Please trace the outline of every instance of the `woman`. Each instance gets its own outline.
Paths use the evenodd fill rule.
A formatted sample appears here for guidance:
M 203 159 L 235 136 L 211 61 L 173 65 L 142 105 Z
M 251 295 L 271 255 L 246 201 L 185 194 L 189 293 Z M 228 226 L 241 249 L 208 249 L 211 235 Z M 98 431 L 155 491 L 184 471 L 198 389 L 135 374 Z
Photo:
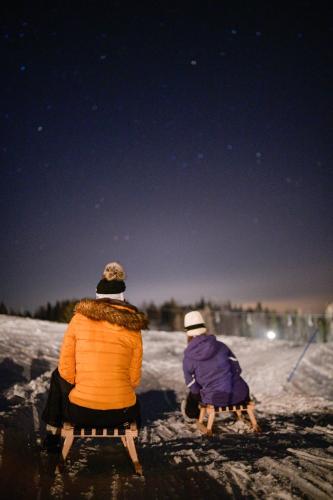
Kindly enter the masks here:
M 241 373 L 241 368 L 235 356 L 229 348 L 223 343 L 217 340 L 215 336 L 207 334 L 207 330 L 202 315 L 197 311 L 191 311 L 185 315 L 184 322 L 185 329 L 188 337 L 188 345 L 184 352 L 183 368 L 186 385 L 190 390 L 185 407 L 185 415 L 191 418 L 198 418 L 199 414 L 199 402 L 216 406 L 223 406 L 235 404 L 246 403 L 249 399 L 249 387 L 240 375 Z
M 46 429 L 55 434 L 54 428 L 60 427 L 64 421 L 80 426 L 108 427 L 135 421 L 140 425 L 140 410 L 134 389 L 139 385 L 141 377 L 142 351 L 141 329 L 147 328 L 147 317 L 135 307 L 124 300 L 125 282 L 125 273 L 120 263 L 112 262 L 105 267 L 103 275 L 97 286 L 96 299 L 83 299 L 76 305 L 75 313 L 64 335 L 58 367 L 52 375 L 49 397 L 42 419 L 49 424 Z M 56 439 L 49 435 L 46 441 L 46 448 L 48 439 L 52 447 Z

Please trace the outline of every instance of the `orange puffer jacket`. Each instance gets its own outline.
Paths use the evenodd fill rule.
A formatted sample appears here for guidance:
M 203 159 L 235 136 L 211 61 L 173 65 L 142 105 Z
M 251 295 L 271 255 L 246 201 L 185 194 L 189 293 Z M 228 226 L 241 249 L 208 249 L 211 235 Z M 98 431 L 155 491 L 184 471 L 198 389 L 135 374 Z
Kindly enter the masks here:
M 65 333 L 60 355 L 58 368 L 61 377 L 75 386 L 70 393 L 69 400 L 77 405 L 96 410 L 119 409 L 134 405 L 136 401 L 135 388 L 139 385 L 141 377 L 142 349 L 141 329 L 147 328 L 147 319 L 144 314 L 128 303 L 116 300 L 104 299 L 84 299 L 77 304 L 74 315 Z

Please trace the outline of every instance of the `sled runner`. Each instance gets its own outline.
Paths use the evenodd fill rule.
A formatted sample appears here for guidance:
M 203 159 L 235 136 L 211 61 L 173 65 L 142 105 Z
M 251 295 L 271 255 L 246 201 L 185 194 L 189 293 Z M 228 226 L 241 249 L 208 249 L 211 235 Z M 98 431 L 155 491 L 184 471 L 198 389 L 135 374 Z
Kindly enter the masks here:
M 238 419 L 242 419 L 242 413 L 247 413 L 249 417 L 252 427 L 255 432 L 260 432 L 260 428 L 257 422 L 254 412 L 255 405 L 253 401 L 251 401 L 247 404 L 234 405 L 219 407 L 215 407 L 212 405 L 205 405 L 201 403 L 199 405 L 200 409 L 200 413 L 199 417 L 197 421 L 197 426 L 199 430 L 203 433 L 208 435 L 212 435 L 213 431 L 212 431 L 216 413 L 217 414 L 224 413 L 236 413 Z M 208 420 L 206 425 L 203 423 L 206 416 Z
M 127 449 L 137 474 L 142 475 L 142 467 L 139 462 L 134 441 L 134 438 L 138 438 L 138 430 L 136 424 L 132 423 L 127 426 L 123 425 L 113 428 L 90 428 L 74 427 L 70 424 L 65 423 L 61 430 L 61 436 L 64 437 L 64 441 L 62 449 L 62 459 L 65 461 L 75 438 L 120 438 L 123 444 Z

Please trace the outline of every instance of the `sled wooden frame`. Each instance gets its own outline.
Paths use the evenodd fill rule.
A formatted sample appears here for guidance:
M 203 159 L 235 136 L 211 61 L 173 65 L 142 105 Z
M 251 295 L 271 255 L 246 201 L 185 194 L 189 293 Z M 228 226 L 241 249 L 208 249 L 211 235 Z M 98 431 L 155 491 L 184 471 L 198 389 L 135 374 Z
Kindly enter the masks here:
M 66 459 L 75 438 L 119 438 L 127 449 L 134 466 L 135 472 L 140 475 L 143 474 L 141 465 L 139 462 L 134 440 L 134 438 L 138 438 L 138 431 L 136 423 L 131 423 L 129 428 L 121 426 L 107 428 L 75 427 L 68 423 L 64 423 L 61 429 L 61 435 L 64 439 L 62 450 L 62 456 L 64 463 Z
M 212 435 L 213 431 L 213 426 L 216 414 L 225 413 L 236 413 L 238 419 L 242 419 L 242 413 L 247 413 L 249 417 L 252 427 L 255 432 L 260 432 L 260 428 L 257 422 L 254 411 L 255 405 L 253 401 L 251 401 L 247 404 L 232 405 L 220 407 L 214 407 L 213 405 L 209 405 L 199 404 L 200 412 L 199 417 L 197 421 L 197 426 L 200 431 L 204 434 L 208 435 Z M 206 416 L 208 420 L 206 426 L 204 423 Z

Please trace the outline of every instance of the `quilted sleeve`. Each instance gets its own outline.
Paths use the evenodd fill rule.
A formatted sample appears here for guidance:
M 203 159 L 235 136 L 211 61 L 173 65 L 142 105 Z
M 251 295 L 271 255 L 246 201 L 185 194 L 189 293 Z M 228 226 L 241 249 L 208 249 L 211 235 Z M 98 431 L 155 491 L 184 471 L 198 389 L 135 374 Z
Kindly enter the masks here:
M 140 383 L 141 379 L 141 371 L 143 351 L 142 344 L 142 338 L 140 333 L 136 342 L 133 350 L 132 357 L 130 365 L 130 378 L 131 384 L 133 388 L 137 387 Z
M 75 384 L 75 316 L 69 324 L 65 333 L 63 341 L 61 348 L 60 356 L 58 365 L 58 369 L 61 377 L 71 384 Z

